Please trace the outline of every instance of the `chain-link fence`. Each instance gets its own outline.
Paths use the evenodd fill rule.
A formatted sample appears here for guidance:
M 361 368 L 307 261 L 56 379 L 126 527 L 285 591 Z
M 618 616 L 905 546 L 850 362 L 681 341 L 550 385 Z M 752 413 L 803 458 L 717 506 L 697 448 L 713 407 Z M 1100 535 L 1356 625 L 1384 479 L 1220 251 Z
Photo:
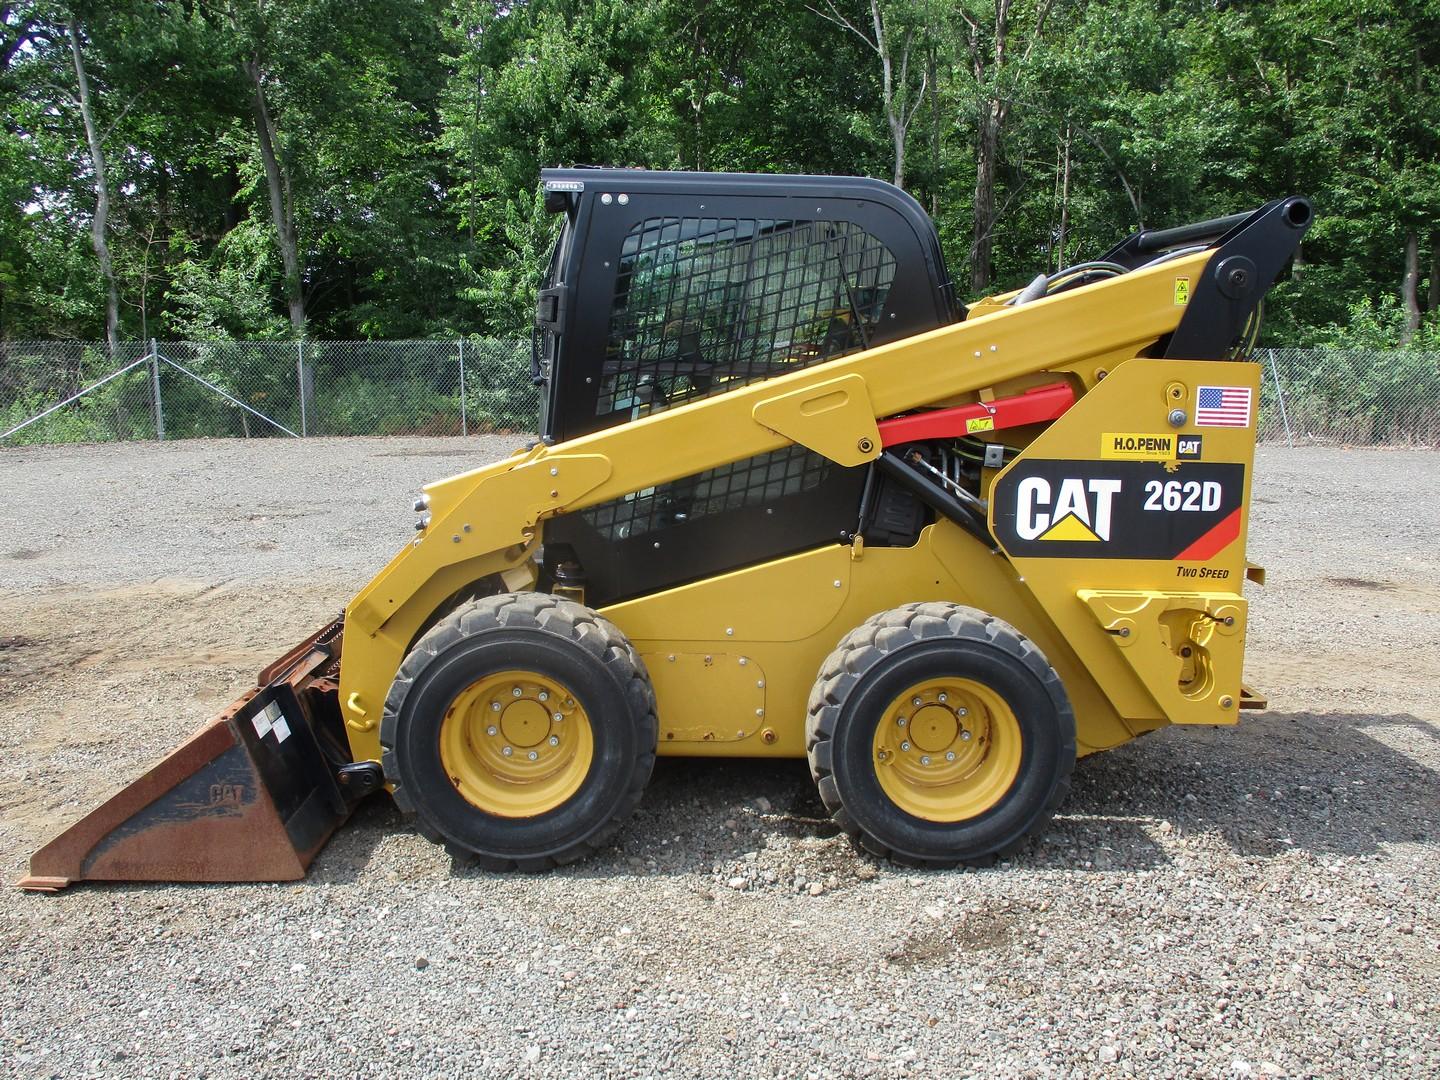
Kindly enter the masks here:
M 1287 441 L 1294 445 L 1440 446 L 1440 352 L 1398 351 L 1261 349 L 1255 359 L 1264 367 L 1258 436 L 1261 440 Z
M 457 435 L 477 432 L 535 430 L 539 397 L 530 375 L 530 343 L 522 339 L 471 339 L 374 342 L 246 341 L 122 343 L 112 355 L 102 343 L 62 342 L 0 343 L 0 444 L 116 441 L 157 438 L 346 435 Z
M 495 431 L 534 431 L 539 400 L 530 376 L 530 343 L 524 340 L 467 338 L 462 340 L 366 342 L 250 341 L 122 343 L 112 355 L 101 342 L 0 343 L 0 445 L 166 438 L 340 435 L 450 435 Z M 1259 439 L 1295 444 L 1440 446 L 1440 354 L 1403 351 L 1265 349 L 1254 358 L 1263 368 Z

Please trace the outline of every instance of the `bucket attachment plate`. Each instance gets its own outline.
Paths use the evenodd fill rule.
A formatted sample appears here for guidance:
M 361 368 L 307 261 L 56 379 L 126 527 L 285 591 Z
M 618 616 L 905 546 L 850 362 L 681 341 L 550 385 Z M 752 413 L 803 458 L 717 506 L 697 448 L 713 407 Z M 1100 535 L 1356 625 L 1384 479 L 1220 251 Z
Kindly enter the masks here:
M 263 682 L 146 773 L 39 850 L 31 858 L 30 873 L 17 884 L 24 889 L 54 891 L 81 880 L 233 882 L 302 879 L 311 861 L 352 808 L 321 745 L 326 724 L 340 724 L 333 685 L 325 676 L 339 657 L 340 629 L 334 625 L 311 638 L 261 674 Z

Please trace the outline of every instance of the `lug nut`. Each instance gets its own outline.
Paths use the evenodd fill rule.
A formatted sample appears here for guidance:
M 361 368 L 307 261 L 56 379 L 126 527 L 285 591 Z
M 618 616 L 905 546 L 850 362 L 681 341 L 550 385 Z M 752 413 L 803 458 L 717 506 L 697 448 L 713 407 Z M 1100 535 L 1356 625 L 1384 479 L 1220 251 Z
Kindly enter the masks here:
M 555 747 L 558 746 L 560 741 L 558 736 L 553 735 L 549 738 L 548 742 L 551 747 Z
M 906 726 L 907 722 L 907 718 L 902 716 L 897 719 L 897 726 L 902 728 Z
M 549 696 L 547 691 L 541 690 L 538 695 L 538 699 L 542 702 L 547 701 Z
M 920 760 L 923 766 L 929 766 L 931 762 L 931 758 L 927 755 L 923 755 Z
M 512 696 L 517 698 L 522 696 L 522 690 L 519 686 L 512 688 Z
M 555 712 L 552 717 L 555 722 L 559 722 L 563 720 L 563 714 L 559 712 Z
M 508 757 L 513 755 L 513 748 L 507 745 L 502 748 L 502 755 Z
M 538 759 L 538 751 L 531 750 L 527 756 L 530 761 L 534 761 Z
M 948 700 L 948 696 L 945 692 L 941 692 L 938 696 L 938 701 L 945 704 Z
M 909 741 L 902 741 L 899 749 L 903 752 L 908 752 L 911 747 Z
M 968 710 L 963 707 L 956 709 L 956 715 L 963 718 L 968 715 Z
M 492 711 L 501 711 L 501 705 L 499 701 L 492 701 L 490 706 Z
M 496 736 L 498 733 L 498 729 L 495 725 L 491 725 L 487 727 L 487 734 L 492 737 Z
M 960 733 L 960 737 L 961 741 L 969 741 L 972 737 L 971 733 L 967 730 Z
M 947 751 L 945 757 L 947 762 L 951 762 L 955 761 L 956 755 L 954 751 Z
M 918 696 L 912 697 L 912 705 L 919 707 L 922 703 L 922 699 Z

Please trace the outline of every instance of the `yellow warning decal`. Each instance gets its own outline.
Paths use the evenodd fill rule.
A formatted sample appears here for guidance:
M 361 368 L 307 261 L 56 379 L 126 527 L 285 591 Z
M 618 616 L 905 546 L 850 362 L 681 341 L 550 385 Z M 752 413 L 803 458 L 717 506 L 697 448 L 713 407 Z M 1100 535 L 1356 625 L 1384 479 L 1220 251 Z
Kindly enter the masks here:
M 1101 435 L 1100 454 L 1102 459 L 1117 459 L 1165 462 L 1176 460 L 1177 436 L 1169 433 L 1105 433 Z
M 1042 540 L 1071 541 L 1088 541 L 1099 542 L 1098 536 L 1083 522 L 1075 514 L 1067 514 L 1053 525 L 1037 539 Z
M 966 430 L 967 434 L 973 434 L 984 431 L 989 431 L 994 430 L 995 424 L 993 416 L 984 416 L 966 420 Z
M 1177 306 L 1182 306 L 1187 304 L 1190 290 L 1190 280 L 1187 276 L 1180 278 L 1176 278 L 1174 282 L 1174 304 Z

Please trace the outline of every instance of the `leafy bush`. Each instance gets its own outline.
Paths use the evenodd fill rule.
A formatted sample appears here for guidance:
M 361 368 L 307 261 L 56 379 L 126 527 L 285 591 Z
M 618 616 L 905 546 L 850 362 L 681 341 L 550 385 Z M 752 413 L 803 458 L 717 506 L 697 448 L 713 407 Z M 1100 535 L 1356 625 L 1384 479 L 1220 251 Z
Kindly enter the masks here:
M 465 395 L 469 430 L 482 432 L 502 430 L 534 432 L 538 427 L 539 394 L 530 377 L 530 342 L 502 339 L 467 339 Z
M 418 380 L 382 383 L 351 373 L 327 388 L 317 425 L 325 434 L 344 435 L 459 434 L 458 400 L 454 395 L 444 393 Z

